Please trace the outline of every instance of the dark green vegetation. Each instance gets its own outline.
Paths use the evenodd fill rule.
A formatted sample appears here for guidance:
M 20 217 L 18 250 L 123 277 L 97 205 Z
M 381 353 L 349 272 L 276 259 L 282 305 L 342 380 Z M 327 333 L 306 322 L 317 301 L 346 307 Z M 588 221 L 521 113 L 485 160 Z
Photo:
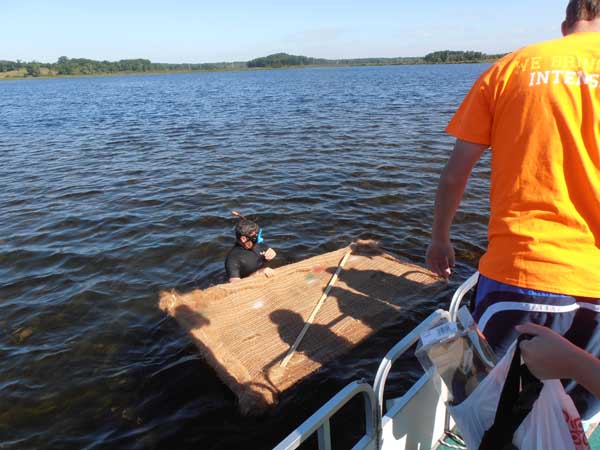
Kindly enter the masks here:
M 334 60 L 279 53 L 259 58 L 246 62 L 228 62 L 193 64 L 178 64 L 154 63 L 146 59 L 130 59 L 113 62 L 105 61 L 98 61 L 82 58 L 70 59 L 66 57 L 60 57 L 56 63 L 47 63 L 14 61 L 0 61 L 0 78 L 15 78 L 49 76 L 63 76 L 96 75 L 131 73 L 146 73 L 238 70 L 260 68 L 302 67 L 311 66 L 354 66 L 459 63 L 491 62 L 497 59 L 503 55 L 488 55 L 481 52 L 469 51 L 452 51 L 446 50 L 432 53 L 422 57 L 373 58 L 345 59 Z
M 423 57 L 370 58 L 330 60 L 303 56 L 289 55 L 285 53 L 279 53 L 255 59 L 247 62 L 247 68 L 273 68 L 307 66 L 353 66 L 376 65 L 397 65 L 420 64 L 459 63 L 470 63 L 494 61 L 504 55 L 488 55 L 481 52 L 469 51 L 453 51 L 445 50 L 428 54 Z
M 0 77 L 4 74 L 4 78 L 13 77 L 63 76 L 129 73 L 149 73 L 195 71 L 228 70 L 243 69 L 247 67 L 246 62 L 230 62 L 195 64 L 178 64 L 154 63 L 146 59 L 130 59 L 113 62 L 105 61 L 98 61 L 82 58 L 70 59 L 63 56 L 55 63 L 23 62 L 19 60 L 15 61 L 0 61 Z
M 431 63 L 435 64 L 444 63 L 455 63 L 478 62 L 498 59 L 504 55 L 487 55 L 481 52 L 469 51 L 452 51 L 446 50 L 444 51 L 439 51 L 428 54 L 423 58 L 426 63 Z

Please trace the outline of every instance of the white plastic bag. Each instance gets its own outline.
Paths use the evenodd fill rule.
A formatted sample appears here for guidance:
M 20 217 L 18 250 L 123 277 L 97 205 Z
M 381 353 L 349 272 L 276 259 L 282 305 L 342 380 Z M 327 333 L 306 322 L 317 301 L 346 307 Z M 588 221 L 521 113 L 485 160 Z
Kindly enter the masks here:
M 520 450 L 547 450 L 551 449 L 572 450 L 591 450 L 582 428 L 580 417 L 570 397 L 566 394 L 559 380 L 548 380 L 543 382 L 543 387 L 530 412 L 517 429 L 513 436 L 513 444 Z M 469 450 L 479 449 L 484 433 L 493 425 L 503 387 L 508 374 L 516 346 L 516 342 L 502 359 L 465 401 L 458 405 L 449 407 L 450 413 L 454 419 Z
M 580 417 L 570 396 L 565 391 L 559 380 L 548 380 L 544 382 L 544 387 L 530 414 L 525 419 L 514 435 L 514 441 L 521 450 L 536 449 L 562 449 L 591 450 L 584 432 Z

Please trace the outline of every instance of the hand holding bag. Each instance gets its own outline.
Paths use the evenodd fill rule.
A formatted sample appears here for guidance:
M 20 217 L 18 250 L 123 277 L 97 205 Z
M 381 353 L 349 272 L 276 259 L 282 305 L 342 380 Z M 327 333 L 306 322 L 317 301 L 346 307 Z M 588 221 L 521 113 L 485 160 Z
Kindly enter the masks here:
M 582 428 L 579 415 L 571 399 L 565 392 L 559 380 L 549 380 L 542 382 L 534 377 L 521 362 L 519 344 L 522 335 L 512 348 L 464 402 L 449 409 L 457 424 L 469 449 L 490 450 L 507 450 L 511 449 L 530 450 L 547 450 L 551 449 L 572 450 L 589 450 L 590 448 Z

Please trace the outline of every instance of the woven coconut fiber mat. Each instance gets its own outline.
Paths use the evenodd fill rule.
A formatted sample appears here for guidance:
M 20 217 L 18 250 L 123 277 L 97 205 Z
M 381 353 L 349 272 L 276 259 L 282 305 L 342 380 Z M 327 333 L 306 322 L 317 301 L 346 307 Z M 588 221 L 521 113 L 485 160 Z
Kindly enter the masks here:
M 176 319 L 180 326 L 188 332 L 204 357 L 222 380 L 237 396 L 242 413 L 258 413 L 277 402 L 278 395 L 328 362 L 344 354 L 381 328 L 398 319 L 403 304 L 415 299 L 432 297 L 444 284 L 428 270 L 400 260 L 371 245 L 354 244 L 348 247 L 275 269 L 273 277 L 267 278 L 263 275 L 255 275 L 237 282 L 184 293 L 165 291 L 160 292 L 160 308 Z M 339 273 L 339 277 L 318 309 L 295 351 L 290 351 L 345 256 L 351 251 Z M 291 353 L 286 365 L 282 366 L 285 356 Z

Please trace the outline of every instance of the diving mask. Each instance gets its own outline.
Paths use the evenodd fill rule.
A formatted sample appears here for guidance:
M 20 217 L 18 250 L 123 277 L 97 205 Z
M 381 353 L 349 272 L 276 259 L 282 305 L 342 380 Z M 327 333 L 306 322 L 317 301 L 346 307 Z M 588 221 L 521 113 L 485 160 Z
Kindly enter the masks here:
M 264 239 L 263 240 L 262 234 L 263 230 L 261 229 L 259 229 L 258 233 L 257 233 L 252 236 L 247 236 L 247 240 L 248 239 L 254 244 L 259 244 L 263 243 Z

